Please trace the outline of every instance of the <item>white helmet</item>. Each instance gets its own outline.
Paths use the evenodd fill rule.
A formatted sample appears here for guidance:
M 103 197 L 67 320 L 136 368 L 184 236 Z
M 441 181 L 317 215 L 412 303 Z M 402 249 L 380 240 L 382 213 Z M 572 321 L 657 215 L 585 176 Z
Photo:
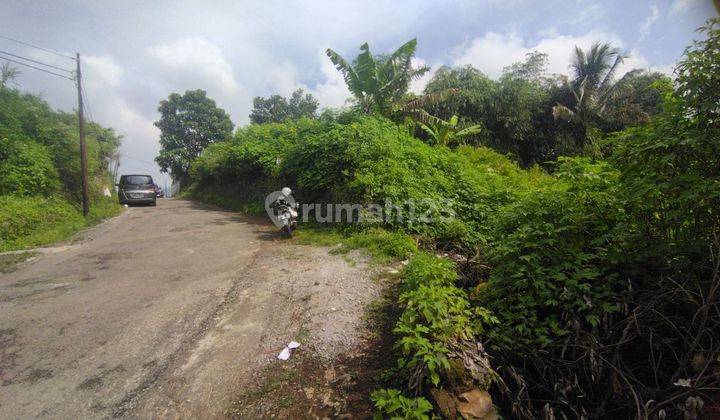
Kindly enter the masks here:
M 288 187 L 285 187 L 281 189 L 282 194 L 286 197 L 288 197 L 292 194 L 292 190 Z

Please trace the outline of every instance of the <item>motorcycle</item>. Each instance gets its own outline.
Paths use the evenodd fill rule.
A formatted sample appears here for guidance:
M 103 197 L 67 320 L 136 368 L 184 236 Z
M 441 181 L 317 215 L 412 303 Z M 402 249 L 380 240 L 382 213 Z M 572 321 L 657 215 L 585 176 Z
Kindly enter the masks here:
M 277 209 L 278 219 L 281 224 L 281 229 L 282 233 L 288 237 L 292 237 L 292 233 L 297 227 L 297 220 L 298 214 L 296 208 L 296 204 L 283 203 L 279 204 Z

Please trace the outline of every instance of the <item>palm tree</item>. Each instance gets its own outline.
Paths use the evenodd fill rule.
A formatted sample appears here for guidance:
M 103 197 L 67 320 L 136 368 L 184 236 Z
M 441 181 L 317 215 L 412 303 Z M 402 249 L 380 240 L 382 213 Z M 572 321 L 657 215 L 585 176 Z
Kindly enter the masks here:
M 430 70 L 426 65 L 414 69 L 411 62 L 418 44 L 415 38 L 404 44 L 389 56 L 372 56 L 368 44 L 364 43 L 360 48 L 361 52 L 352 64 L 331 49 L 327 49 L 326 53 L 336 67 L 342 74 L 349 89 L 357 101 L 361 109 L 368 114 L 377 111 L 387 116 L 392 113 L 393 105 L 402 100 L 403 96 L 407 91 L 412 80 L 418 78 Z
M 9 62 L 4 62 L 0 67 L 0 87 L 5 87 L 11 81 L 15 80 L 19 76 L 21 72 L 16 68 L 11 66 Z
M 573 122 L 579 130 L 577 139 L 579 146 L 583 146 L 587 138 L 587 131 L 593 120 L 601 118 L 605 111 L 606 105 L 616 87 L 612 79 L 617 68 L 627 56 L 618 49 L 613 47 L 608 43 L 598 43 L 593 44 L 589 50 L 585 51 L 576 46 L 574 58 L 572 63 L 573 73 L 573 79 L 569 87 L 572 93 L 574 104 L 558 104 L 553 107 L 553 116 L 557 119 Z
M 440 119 L 435 118 L 436 122 L 427 124 L 422 122 L 417 122 L 418 126 L 425 131 L 436 144 L 447 146 L 461 142 L 466 137 L 480 133 L 482 129 L 480 125 L 475 125 L 463 128 L 458 127 L 458 115 L 453 115 L 448 122 Z

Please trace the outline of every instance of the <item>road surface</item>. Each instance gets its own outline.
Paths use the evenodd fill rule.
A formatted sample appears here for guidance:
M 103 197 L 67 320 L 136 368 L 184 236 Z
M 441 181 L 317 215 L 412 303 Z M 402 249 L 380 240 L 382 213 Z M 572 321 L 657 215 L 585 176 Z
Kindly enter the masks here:
M 0 274 L 0 418 L 90 418 L 129 417 L 154 418 L 221 417 L 232 396 L 238 395 L 250 374 L 266 363 L 275 363 L 276 351 L 305 328 L 319 348 L 342 351 L 342 343 L 351 344 L 363 306 L 373 299 L 372 284 L 366 266 L 353 266 L 321 249 L 291 244 L 278 238 L 272 225 L 251 222 L 238 215 L 188 201 L 171 199 L 158 201 L 158 207 L 128 208 L 122 215 L 88 232 L 80 243 L 51 249 L 9 274 Z M 345 315 L 330 314 L 322 309 L 329 306 Z M 352 282 L 352 293 L 343 285 Z

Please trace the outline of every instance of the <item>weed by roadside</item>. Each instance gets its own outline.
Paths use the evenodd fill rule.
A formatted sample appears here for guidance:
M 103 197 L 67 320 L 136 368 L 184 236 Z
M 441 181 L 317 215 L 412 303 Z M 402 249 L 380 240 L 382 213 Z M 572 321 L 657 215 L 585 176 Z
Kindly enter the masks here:
M 371 262 L 375 264 L 385 264 L 393 261 L 405 259 L 417 251 L 417 246 L 414 240 L 408 235 L 401 232 L 393 232 L 378 228 L 358 231 L 342 231 L 331 228 L 321 228 L 310 225 L 302 227 L 296 231 L 294 240 L 300 244 L 334 247 L 330 253 L 344 255 L 355 250 L 360 250 L 367 253 L 371 258 Z
M 21 263 L 24 262 L 38 254 L 37 252 L 23 252 L 19 253 L 0 255 L 0 273 L 9 273 L 15 270 L 16 266 Z
M 82 229 L 96 224 L 105 219 L 119 214 L 122 210 L 113 197 L 99 197 L 92 203 L 88 217 L 84 218 L 80 210 L 61 197 L 34 197 L 0 196 L 0 252 L 15 250 L 45 245 L 60 241 L 68 238 Z

